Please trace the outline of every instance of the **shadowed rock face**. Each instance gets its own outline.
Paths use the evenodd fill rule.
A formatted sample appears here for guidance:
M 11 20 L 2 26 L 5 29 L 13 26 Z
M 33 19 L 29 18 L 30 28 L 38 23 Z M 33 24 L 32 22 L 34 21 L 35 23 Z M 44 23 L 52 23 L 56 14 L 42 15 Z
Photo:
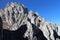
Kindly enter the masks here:
M 13 4 L 11 1 L 11 4 L 10 2 L 4 10 L 0 10 L 0 40 L 54 40 L 58 39 L 56 40 L 60 39 L 60 35 L 57 34 L 60 34 L 60 29 L 59 31 L 58 25 L 54 24 L 50 22 L 47 22 L 45 19 L 40 16 L 39 16 L 38 12 L 29 11 L 28 13 L 28 9 L 22 4 L 21 3 L 19 4 L 15 2 Z
M 27 28 L 26 25 L 22 25 L 20 28 L 15 31 L 11 31 L 4 29 L 3 30 L 3 40 L 28 40 L 28 39 L 23 37 L 25 32 L 26 32 Z
M 35 36 L 37 37 L 37 40 L 47 40 L 43 34 L 43 33 L 40 29 L 39 32 L 37 32 Z
M 26 24 L 21 26 L 20 28 L 14 31 L 12 31 L 5 29 L 2 28 L 3 25 L 1 17 L 0 18 L 0 40 L 28 40 L 27 36 L 26 38 L 23 37 L 25 32 L 26 32 L 27 28 L 27 25 Z M 2 38 L 2 36 L 3 36 L 3 37 Z
M 56 33 L 57 32 L 53 30 L 54 34 L 53 34 L 55 38 L 55 39 L 56 40 L 56 38 L 59 38 L 60 40 L 60 36 Z
M 32 26 L 34 34 L 32 35 L 36 36 L 37 40 L 47 40 L 44 35 L 42 31 L 38 28 L 36 30 L 36 27 L 33 23 Z
M 27 25 L 26 24 L 21 26 L 20 28 L 14 31 L 11 31 L 6 29 L 3 29 L 3 40 L 28 40 L 28 37 L 24 38 L 24 33 L 26 32 L 27 29 Z M 36 30 L 36 26 L 33 23 L 32 26 L 34 30 L 34 32 L 36 30 L 37 33 L 33 35 L 36 36 L 37 40 L 48 40 L 45 38 L 42 31 L 38 29 L 38 30 Z M 2 22 L 2 21 L 1 21 Z M 2 27 L 2 26 L 1 26 Z M 38 31 L 38 32 L 37 32 Z M 1 38 L 1 37 L 0 38 Z
M 0 40 L 2 39 L 2 27 L 3 23 L 1 17 L 0 18 Z

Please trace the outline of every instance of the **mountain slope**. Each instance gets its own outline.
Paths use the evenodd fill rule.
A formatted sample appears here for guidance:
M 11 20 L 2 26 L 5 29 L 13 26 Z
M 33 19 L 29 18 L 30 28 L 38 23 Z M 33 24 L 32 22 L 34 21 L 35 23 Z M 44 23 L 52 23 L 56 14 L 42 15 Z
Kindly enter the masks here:
M 40 17 L 38 12 L 33 12 L 32 10 L 28 12 L 28 9 L 23 4 L 20 3 L 20 4 L 19 4 L 15 2 L 13 3 L 11 2 L 11 3 L 7 4 L 7 7 L 5 7 L 5 9 L 2 10 L 0 10 L 0 16 L 2 18 L 3 26 L 2 27 L 3 27 L 3 32 L 5 32 L 5 29 L 7 33 L 11 33 L 12 34 L 12 32 L 13 32 L 13 34 L 18 35 L 18 34 L 20 35 L 19 33 L 23 33 L 21 31 L 23 31 L 24 28 L 20 29 L 19 28 L 21 28 L 21 26 L 26 25 L 27 29 L 23 35 L 24 38 L 26 38 L 27 36 L 28 40 L 57 40 L 60 39 L 60 32 L 59 31 L 60 30 L 57 25 L 50 22 L 47 22 L 44 18 L 41 17 L 41 16 Z M 12 37 L 9 35 L 10 37 Z M 11 40 L 13 40 L 12 38 Z M 9 29 L 9 32 L 8 32 Z M 21 30 L 19 31 L 19 30 Z M 14 35 L 13 36 L 14 37 Z M 18 29 L 19 29 L 19 30 Z M 18 30 L 18 31 L 17 30 Z M 13 31 L 14 31 L 14 32 Z M 4 34 L 5 34 L 5 33 Z M 16 33 L 16 34 L 15 33 Z M 8 34 L 7 34 L 8 35 Z M 4 35 L 3 35 L 4 36 Z M 19 36 L 18 36 L 19 37 Z M 6 40 L 7 40 L 7 39 Z M 9 40 L 9 39 L 8 39 Z

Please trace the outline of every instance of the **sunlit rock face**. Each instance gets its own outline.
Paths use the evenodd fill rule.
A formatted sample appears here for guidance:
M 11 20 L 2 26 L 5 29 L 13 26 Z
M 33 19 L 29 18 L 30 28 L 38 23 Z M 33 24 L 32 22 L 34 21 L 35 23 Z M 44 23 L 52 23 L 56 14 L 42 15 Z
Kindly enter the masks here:
M 23 4 L 14 2 L 15 3 L 12 2 L 10 3 L 8 3 L 6 7 L 4 8 L 6 9 L 0 10 L 0 39 L 3 40 L 60 40 L 60 27 L 59 29 L 58 25 L 54 24 L 50 22 L 47 22 L 44 18 L 40 16 L 38 12 L 33 12 L 32 10 L 28 12 L 28 10 Z

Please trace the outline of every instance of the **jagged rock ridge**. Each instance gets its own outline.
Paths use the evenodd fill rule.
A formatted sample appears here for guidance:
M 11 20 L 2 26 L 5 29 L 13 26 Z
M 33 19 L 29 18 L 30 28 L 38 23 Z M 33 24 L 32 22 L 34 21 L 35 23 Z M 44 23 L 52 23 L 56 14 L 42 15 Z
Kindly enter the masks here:
M 14 33 L 11 33 L 11 34 L 15 34 L 16 35 L 17 34 L 18 35 L 18 34 L 21 35 L 19 34 L 21 31 L 23 31 L 24 28 L 21 29 L 21 27 L 23 27 L 24 25 L 27 25 L 25 27 L 27 27 L 27 28 L 23 36 L 25 38 L 27 37 L 28 38 L 28 40 L 57 40 L 60 39 L 60 33 L 59 33 L 59 29 L 57 25 L 50 22 L 48 22 L 43 18 L 41 16 L 40 17 L 38 12 L 33 12 L 33 11 L 30 11 L 28 12 L 28 9 L 24 5 L 20 3 L 20 4 L 19 4 L 15 2 L 15 3 L 13 3 L 12 2 L 7 5 L 7 7 L 4 9 L 3 10 L 0 10 L 0 16 L 2 18 L 3 26 L 2 27 L 3 27 L 3 33 L 5 33 L 7 36 L 8 34 L 5 33 L 5 31 L 10 34 L 10 31 Z M 6 40 L 13 40 L 13 39 L 6 39 Z M 20 29 L 20 31 L 18 29 Z M 22 40 L 22 39 L 19 39 Z M 17 33 L 15 34 L 15 33 Z M 18 31 L 17 31 L 18 30 Z M 8 31 L 9 31 L 9 32 Z M 19 32 L 18 32 L 19 31 Z M 4 36 L 4 35 L 3 36 Z M 14 35 L 13 35 L 14 36 Z M 18 36 L 19 37 L 19 36 Z M 5 39 L 4 39 L 5 40 Z M 16 39 L 15 39 L 16 40 Z M 24 40 L 25 40 L 25 39 Z M 26 39 L 27 40 L 27 39 Z

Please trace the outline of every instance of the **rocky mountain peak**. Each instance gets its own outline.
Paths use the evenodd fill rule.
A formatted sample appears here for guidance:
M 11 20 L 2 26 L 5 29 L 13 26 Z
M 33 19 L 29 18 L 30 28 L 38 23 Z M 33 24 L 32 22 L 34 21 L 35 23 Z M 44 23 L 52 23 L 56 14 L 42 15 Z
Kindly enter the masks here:
M 19 23 L 24 16 L 28 14 L 28 12 L 26 11 L 28 11 L 26 7 L 25 8 L 23 4 L 14 3 L 10 3 L 6 5 L 8 6 L 3 10 L 0 11 L 1 16 L 4 23 L 3 22 L 3 27 L 7 28 L 6 27 L 8 28 L 6 29 L 11 29 L 7 26 L 14 26 L 14 25 L 17 26 L 20 24 L 21 23 Z M 17 25 L 15 25 L 15 24 L 16 24 Z
M 40 16 L 38 12 L 34 12 L 32 10 L 28 12 L 28 9 L 24 5 L 20 3 L 20 4 L 15 2 L 14 3 L 12 2 L 7 4 L 7 6 L 5 7 L 5 9 L 2 10 L 0 10 L 0 17 L 1 17 L 3 24 L 2 28 L 3 27 L 3 29 L 6 29 L 4 30 L 5 33 L 5 30 L 9 30 L 9 32 L 8 31 L 6 31 L 7 33 L 11 32 L 10 33 L 14 31 L 16 31 L 16 32 L 14 32 L 14 35 L 16 33 L 17 36 L 19 32 L 19 35 L 20 35 L 20 33 L 23 33 L 21 31 L 23 31 L 23 29 L 21 27 L 27 27 L 27 30 L 26 31 L 24 29 L 25 33 L 23 34 L 23 36 L 25 38 L 27 37 L 28 38 L 28 40 L 57 40 L 57 39 L 60 39 L 60 35 L 59 34 L 60 34 L 60 32 L 58 26 L 56 24 L 53 24 L 53 23 L 49 22 L 46 21 L 44 18 Z M 10 31 L 12 31 L 10 32 Z M 8 34 L 7 34 L 8 35 Z M 10 36 L 11 37 L 11 36 Z M 14 37 L 14 36 L 13 36 Z M 20 37 L 20 36 L 19 37 Z

